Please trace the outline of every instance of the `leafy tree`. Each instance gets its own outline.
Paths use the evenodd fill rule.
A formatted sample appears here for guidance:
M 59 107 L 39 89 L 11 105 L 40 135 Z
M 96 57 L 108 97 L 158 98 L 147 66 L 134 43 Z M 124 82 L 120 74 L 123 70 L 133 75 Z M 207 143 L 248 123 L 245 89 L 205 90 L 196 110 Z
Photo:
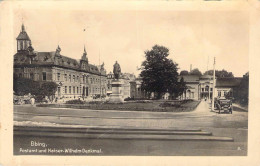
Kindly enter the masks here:
M 49 97 L 54 95 L 57 89 L 58 85 L 54 82 L 44 82 L 34 81 L 30 79 L 26 78 L 18 77 L 14 76 L 13 87 L 14 93 L 17 95 L 21 96 L 26 95 L 30 93 L 30 94 L 35 96 L 37 100 L 42 100 L 45 96 Z
M 181 95 L 183 94 L 183 91 L 184 93 L 187 88 L 186 84 L 182 76 L 180 80 L 177 84 L 177 86 L 175 86 L 174 96 L 172 97 L 176 98 Z
M 21 96 L 29 94 L 29 93 L 33 95 L 37 95 L 38 93 L 39 88 L 40 90 L 40 83 L 27 78 L 21 78 L 14 76 L 13 87 L 13 91 L 14 89 L 15 94 Z
M 169 55 L 169 49 L 163 46 L 156 45 L 154 46 L 153 46 L 151 50 L 145 51 L 145 54 L 146 60 L 142 62 L 141 69 L 140 77 L 141 77 L 143 81 L 142 82 L 141 88 L 147 92 L 150 93 L 155 92 L 156 95 L 157 93 L 157 99 L 161 98 L 162 94 L 166 93 L 167 92 L 173 93 L 176 89 L 177 84 L 178 80 L 177 75 L 178 77 L 177 67 L 178 65 L 172 61 L 173 60 L 167 58 Z
M 196 68 L 192 70 L 191 69 L 190 75 L 197 75 L 201 76 L 203 74 L 198 70 L 200 69 Z
M 55 95 L 55 93 L 57 90 L 58 84 L 57 84 L 54 82 L 44 82 L 43 84 L 42 82 L 40 89 L 39 98 L 43 98 L 42 99 L 46 96 L 50 99 L 50 97 Z
M 234 97 L 236 101 L 243 105 L 248 105 L 249 89 L 249 72 L 247 72 L 243 77 L 241 81 L 239 86 L 235 89 L 234 90 Z
M 223 69 L 221 70 L 215 70 L 215 76 L 219 78 L 222 77 L 232 77 L 233 79 L 234 76 L 232 72 L 229 72 Z M 213 70 L 209 70 L 205 72 L 204 75 L 213 75 Z
M 180 73 L 180 75 L 188 75 L 190 73 L 186 70 L 182 70 Z

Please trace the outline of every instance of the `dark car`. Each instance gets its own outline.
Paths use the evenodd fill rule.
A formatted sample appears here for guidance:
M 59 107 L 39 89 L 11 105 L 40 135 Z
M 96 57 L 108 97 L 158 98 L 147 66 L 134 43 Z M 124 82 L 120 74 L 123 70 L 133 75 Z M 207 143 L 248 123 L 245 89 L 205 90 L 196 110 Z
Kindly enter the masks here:
M 233 109 L 232 104 L 232 100 L 224 98 L 218 98 L 220 99 L 216 99 L 215 106 L 215 107 L 218 111 L 219 115 L 221 112 L 228 113 L 232 114 Z

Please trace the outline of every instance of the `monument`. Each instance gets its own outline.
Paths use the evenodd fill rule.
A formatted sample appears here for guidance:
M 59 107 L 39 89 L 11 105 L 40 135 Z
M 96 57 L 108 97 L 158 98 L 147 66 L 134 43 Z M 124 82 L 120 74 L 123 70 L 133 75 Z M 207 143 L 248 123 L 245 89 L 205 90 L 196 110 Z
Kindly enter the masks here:
M 116 61 L 113 67 L 114 79 L 111 84 L 112 84 L 112 94 L 111 94 L 108 102 L 111 103 L 122 103 L 124 102 L 123 97 L 123 91 L 122 84 L 120 80 L 121 70 L 120 66 L 117 61 Z

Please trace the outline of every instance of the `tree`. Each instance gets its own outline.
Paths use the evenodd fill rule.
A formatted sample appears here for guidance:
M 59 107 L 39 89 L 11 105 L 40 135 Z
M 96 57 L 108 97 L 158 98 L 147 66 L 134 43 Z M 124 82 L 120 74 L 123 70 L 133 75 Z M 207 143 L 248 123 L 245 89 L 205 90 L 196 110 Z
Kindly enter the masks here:
M 57 84 L 54 82 L 46 82 L 42 83 L 42 84 L 40 88 L 39 95 L 40 98 L 44 98 L 46 95 L 50 100 L 50 97 L 55 95 L 55 93 L 57 90 L 58 84 Z
M 13 89 L 16 95 L 21 96 L 29 94 L 34 95 L 38 101 L 43 99 L 45 96 L 49 97 L 54 95 L 57 89 L 58 85 L 54 82 L 41 82 L 32 80 L 27 78 L 17 77 L 14 74 Z
M 180 73 L 180 75 L 188 75 L 190 73 L 186 70 L 182 70 Z
M 25 95 L 29 94 L 29 93 L 33 95 L 37 95 L 38 91 L 40 87 L 40 83 L 27 78 L 21 78 L 14 76 L 13 85 L 13 89 L 16 95 L 22 96 Z
M 186 84 L 182 76 L 179 82 L 178 81 L 176 88 L 175 86 L 174 96 L 172 97 L 176 98 L 183 94 L 183 91 L 184 93 L 187 88 Z
M 232 72 L 229 72 L 223 69 L 221 70 L 216 70 L 215 72 L 215 76 L 219 78 L 222 77 L 232 77 L 233 79 L 234 76 Z M 209 70 L 205 72 L 204 75 L 213 75 L 213 70 Z
M 234 97 L 236 101 L 243 105 L 248 105 L 249 89 L 249 72 L 247 72 L 243 77 L 241 81 L 239 86 L 235 89 L 234 90 Z
M 196 68 L 192 70 L 191 69 L 190 75 L 197 75 L 201 76 L 203 74 L 198 70 L 200 69 Z
M 167 58 L 169 55 L 169 49 L 163 46 L 156 45 L 154 46 L 153 46 L 151 50 L 145 51 L 145 54 L 146 60 L 142 62 L 141 69 L 140 77 L 141 77 L 143 81 L 142 82 L 141 88 L 147 92 L 150 93 L 155 92 L 156 96 L 157 94 L 157 99 L 161 98 L 162 94 L 166 93 L 167 92 L 173 93 L 176 89 L 177 84 L 178 80 L 177 75 L 178 77 L 177 67 L 178 65 L 172 61 L 173 60 Z

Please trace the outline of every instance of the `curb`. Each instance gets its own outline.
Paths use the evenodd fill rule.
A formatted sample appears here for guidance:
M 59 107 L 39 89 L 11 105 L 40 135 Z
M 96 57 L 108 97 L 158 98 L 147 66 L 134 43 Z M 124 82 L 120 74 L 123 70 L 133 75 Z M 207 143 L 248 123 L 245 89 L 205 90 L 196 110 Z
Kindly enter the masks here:
M 39 132 L 29 132 L 18 131 L 14 132 L 14 135 L 25 136 L 49 137 L 56 137 L 75 138 L 94 139 L 103 139 L 122 140 L 160 140 L 179 141 L 216 141 L 229 142 L 233 142 L 234 140 L 233 138 L 225 137 L 205 136 L 200 136 L 188 135 L 190 136 L 184 135 L 151 135 L 129 134 L 92 134 L 76 133 L 78 134 L 72 133 L 67 133 Z
M 190 129 L 172 128 L 166 128 L 168 129 L 160 128 L 140 128 L 134 127 L 136 128 L 126 127 L 123 126 L 121 127 L 114 126 L 116 127 L 111 127 L 95 126 L 77 127 L 51 126 L 53 127 L 47 126 L 18 126 L 16 125 L 13 127 L 14 131 L 43 131 L 41 132 L 49 131 L 53 131 L 51 132 L 58 131 L 77 132 L 84 132 L 92 130 L 103 130 L 110 131 L 108 130 L 119 131 L 151 131 L 176 132 L 202 132 L 201 129 Z

